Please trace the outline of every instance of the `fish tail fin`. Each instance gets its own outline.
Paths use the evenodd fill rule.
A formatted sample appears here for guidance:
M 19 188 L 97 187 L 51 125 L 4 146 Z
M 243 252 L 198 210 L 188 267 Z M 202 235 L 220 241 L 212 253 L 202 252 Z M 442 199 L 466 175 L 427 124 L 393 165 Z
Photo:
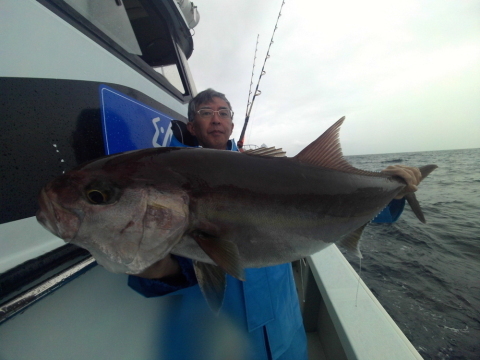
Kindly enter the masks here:
M 404 196 L 416 216 L 422 223 L 426 223 L 426 221 L 423 213 L 419 203 L 414 193 L 410 193 Z
M 420 167 L 419 168 L 420 171 L 422 176 L 422 180 L 424 179 L 432 172 L 436 169 L 438 168 L 438 166 L 434 164 L 429 164 L 431 165 L 427 165 Z
M 409 205 L 416 216 L 422 223 L 426 223 L 426 221 L 423 213 L 419 203 L 416 197 L 415 193 L 409 193 L 405 195 L 405 199 L 406 199 Z M 436 165 L 430 164 L 432 165 L 426 165 L 419 168 L 420 172 L 421 172 L 422 180 L 426 178 L 429 174 L 439 167 Z

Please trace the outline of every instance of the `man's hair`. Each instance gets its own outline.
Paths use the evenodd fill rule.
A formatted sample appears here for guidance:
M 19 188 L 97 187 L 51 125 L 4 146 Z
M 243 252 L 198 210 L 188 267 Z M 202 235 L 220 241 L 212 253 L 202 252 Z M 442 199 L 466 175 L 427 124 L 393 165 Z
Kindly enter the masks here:
M 189 102 L 188 111 L 188 121 L 191 122 L 194 120 L 196 107 L 202 104 L 207 103 L 213 101 L 213 98 L 216 97 L 221 99 L 226 102 L 231 111 L 232 109 L 231 104 L 223 93 L 218 92 L 213 89 L 209 88 L 199 93 Z

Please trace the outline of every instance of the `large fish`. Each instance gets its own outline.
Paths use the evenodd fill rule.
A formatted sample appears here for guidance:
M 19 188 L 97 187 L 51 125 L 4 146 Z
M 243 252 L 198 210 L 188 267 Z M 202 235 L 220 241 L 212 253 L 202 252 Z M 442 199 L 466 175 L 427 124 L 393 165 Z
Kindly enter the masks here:
M 40 209 L 36 217 L 42 225 L 60 238 L 89 250 L 99 263 L 110 271 L 137 274 L 171 253 L 193 259 L 200 286 L 211 306 L 218 309 L 222 301 L 225 282 L 225 272 L 243 281 L 243 268 L 270 266 L 293 261 L 312 254 L 335 242 L 358 253 L 358 241 L 364 226 L 382 210 L 406 185 L 403 179 L 353 168 L 343 157 L 338 138 L 342 118 L 316 140 L 293 158 L 281 158 L 249 155 L 235 152 L 192 148 L 159 148 L 134 151 L 104 157 L 82 165 L 47 184 L 40 194 Z M 420 169 L 424 178 L 437 166 L 429 165 Z

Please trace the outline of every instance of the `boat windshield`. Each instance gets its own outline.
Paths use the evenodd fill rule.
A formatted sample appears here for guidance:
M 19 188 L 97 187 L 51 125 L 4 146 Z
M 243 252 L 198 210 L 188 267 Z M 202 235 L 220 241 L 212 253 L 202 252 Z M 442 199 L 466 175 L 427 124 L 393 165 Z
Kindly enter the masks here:
M 186 60 L 191 54 L 193 47 L 189 41 L 184 39 L 190 37 L 190 33 L 183 29 L 180 36 L 174 36 L 170 28 L 171 26 L 162 14 L 161 2 L 147 2 L 139 0 L 107 1 L 85 0 L 61 0 L 57 2 L 63 6 L 70 16 L 83 19 L 83 25 L 90 29 L 78 28 L 88 34 L 92 31 L 109 38 L 113 48 L 119 46 L 129 54 L 135 56 L 138 63 L 149 66 L 143 66 L 143 70 L 149 72 L 148 68 L 156 70 L 154 74 L 158 74 L 181 94 L 187 96 L 191 94 L 191 90 L 187 84 L 188 64 Z M 107 50 L 111 50 L 108 46 Z
M 133 54 L 142 55 L 140 48 L 133 30 L 125 6 L 118 6 L 117 2 L 111 1 L 74 0 L 63 0 L 85 18 L 101 30 L 127 51 Z

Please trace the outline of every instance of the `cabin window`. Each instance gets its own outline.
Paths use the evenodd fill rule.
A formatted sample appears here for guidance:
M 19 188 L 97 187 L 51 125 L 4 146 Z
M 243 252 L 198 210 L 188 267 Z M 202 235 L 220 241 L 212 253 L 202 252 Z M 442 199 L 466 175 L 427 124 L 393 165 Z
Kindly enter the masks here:
M 183 102 L 187 102 L 196 92 L 188 69 L 187 59 L 193 51 L 193 43 L 188 27 L 184 24 L 180 25 L 184 20 L 177 16 L 173 16 L 171 12 L 172 3 L 165 1 L 123 0 L 37 0 L 43 3 L 94 41 L 98 43 L 152 81 L 156 83 Z
M 180 75 L 176 64 L 172 65 L 167 65 L 159 67 L 156 67 L 155 70 L 164 76 L 171 84 L 177 88 L 180 92 L 185 93 L 185 89 L 184 89 Z
M 77 0 L 63 0 L 117 43 L 127 51 L 133 54 L 142 55 L 141 51 L 124 6 L 119 5 L 116 1 Z
M 197 91 L 195 85 L 187 60 L 187 58 L 185 54 L 182 49 L 178 46 L 177 45 L 179 55 L 180 55 L 181 62 L 184 66 L 185 71 L 185 75 L 190 85 L 192 97 L 197 95 Z
M 160 22 L 159 17 L 154 11 L 148 12 L 139 0 L 124 0 L 124 4 L 134 32 L 139 40 L 141 51 L 140 57 L 160 74 L 166 78 L 171 84 L 183 94 L 187 93 L 182 79 L 178 56 L 178 52 L 179 48 L 174 41 L 168 29 L 167 23 L 162 17 Z

